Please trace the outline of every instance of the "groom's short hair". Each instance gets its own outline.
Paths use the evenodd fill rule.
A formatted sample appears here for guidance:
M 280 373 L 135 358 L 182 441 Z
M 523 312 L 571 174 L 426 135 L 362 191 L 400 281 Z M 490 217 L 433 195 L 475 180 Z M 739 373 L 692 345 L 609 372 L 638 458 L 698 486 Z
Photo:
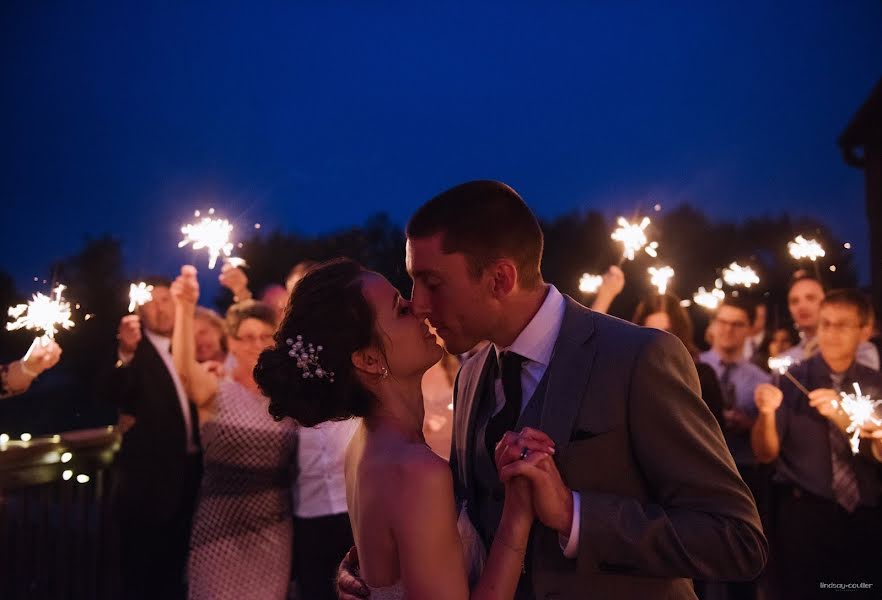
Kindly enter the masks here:
M 476 278 L 495 260 L 506 258 L 513 260 L 517 266 L 519 283 L 524 288 L 531 289 L 542 282 L 540 267 L 543 250 L 543 233 L 536 217 L 518 194 L 510 187 L 498 181 L 480 180 L 461 184 L 434 197 L 419 208 L 407 224 L 406 233 L 408 238 L 426 238 L 440 233 L 442 237 L 442 250 L 446 253 L 462 252 L 466 257 L 471 275 Z

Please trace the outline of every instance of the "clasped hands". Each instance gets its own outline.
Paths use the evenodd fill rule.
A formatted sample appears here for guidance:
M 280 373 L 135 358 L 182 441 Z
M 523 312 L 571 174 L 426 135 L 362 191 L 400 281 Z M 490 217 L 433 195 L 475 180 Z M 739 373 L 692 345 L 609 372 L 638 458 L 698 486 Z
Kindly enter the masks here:
M 525 426 L 520 432 L 507 432 L 496 446 L 494 456 L 500 479 L 509 491 L 512 484 L 517 483 L 513 478 L 522 477 L 529 485 L 529 493 L 536 518 L 546 526 L 557 531 L 560 535 L 569 536 L 573 519 L 573 496 L 571 491 L 565 484 L 552 458 L 555 452 L 554 441 L 542 431 Z

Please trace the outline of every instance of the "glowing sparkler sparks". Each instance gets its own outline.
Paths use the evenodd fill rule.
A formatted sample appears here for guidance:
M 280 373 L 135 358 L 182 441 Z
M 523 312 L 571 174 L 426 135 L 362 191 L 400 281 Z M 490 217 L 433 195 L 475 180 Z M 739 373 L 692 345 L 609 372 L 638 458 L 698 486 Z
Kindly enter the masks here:
M 234 226 L 228 220 L 204 217 L 198 223 L 185 225 L 180 229 L 185 238 L 177 245 L 183 247 L 192 243 L 195 250 L 207 248 L 209 252 L 209 269 L 213 269 L 219 256 L 223 253 L 226 257 L 230 257 L 234 245 L 229 239 Z M 213 215 L 213 208 L 208 212 Z M 199 211 L 194 214 L 199 217 Z
M 225 262 L 230 265 L 234 268 L 247 267 L 247 264 L 245 260 L 239 257 L 230 257 L 226 259 L 225 258 Z
M 25 304 L 21 304 L 8 308 L 8 316 L 16 320 L 6 325 L 7 330 L 11 331 L 19 329 L 38 330 L 44 333 L 38 338 L 44 347 L 51 341 L 60 328 L 69 329 L 75 325 L 71 318 L 71 311 L 70 304 L 62 298 L 62 293 L 66 286 L 60 284 L 53 290 L 54 298 L 40 293 L 35 294 L 32 300 Z
M 668 266 L 664 266 L 659 268 L 654 267 L 650 267 L 648 271 L 650 275 L 650 281 L 651 285 L 656 286 L 660 295 L 664 295 L 666 291 L 669 282 L 675 273 L 672 267 Z
M 136 285 L 135 283 L 130 284 L 129 299 L 130 301 L 128 310 L 131 314 L 137 306 L 142 306 L 146 303 L 152 301 L 152 295 L 153 285 L 148 285 L 144 282 L 140 282 Z
M 869 395 L 863 394 L 858 384 L 854 383 L 854 394 L 848 394 L 840 391 L 840 401 L 834 401 L 846 414 L 851 422 L 846 432 L 852 434 L 850 440 L 852 452 L 857 455 L 859 448 L 859 438 L 864 426 L 868 423 L 877 426 L 882 426 L 882 419 L 876 413 L 877 406 L 882 405 L 882 401 L 873 401 Z
M 602 276 L 585 273 L 582 276 L 579 283 L 579 290 L 582 292 L 587 294 L 596 293 L 603 281 Z
M 785 374 L 793 364 L 793 359 L 789 356 L 781 356 L 779 357 L 770 357 L 768 360 L 768 366 L 770 370 L 776 372 L 781 375 Z
M 648 242 L 645 232 L 646 227 L 651 223 L 649 217 L 644 217 L 639 225 L 631 223 L 622 217 L 617 220 L 618 226 L 611 235 L 611 239 L 623 243 L 623 259 L 634 260 L 635 253 L 647 246 Z M 645 251 L 652 256 L 657 255 L 657 251 L 658 244 L 653 242 Z
M 792 241 L 788 243 L 788 248 L 792 257 L 798 260 L 805 258 L 809 258 L 812 262 L 816 261 L 818 257 L 825 257 L 825 252 L 821 245 L 814 239 L 805 239 L 801 234 Z
M 698 291 L 693 296 L 693 301 L 698 305 L 710 310 L 716 310 L 725 297 L 725 293 L 720 288 L 715 288 L 710 291 L 706 291 L 704 287 L 700 287 Z
M 759 284 L 760 280 L 752 268 L 740 266 L 737 262 L 733 262 L 727 268 L 723 270 L 723 280 L 730 286 L 742 286 L 748 288 L 755 284 Z

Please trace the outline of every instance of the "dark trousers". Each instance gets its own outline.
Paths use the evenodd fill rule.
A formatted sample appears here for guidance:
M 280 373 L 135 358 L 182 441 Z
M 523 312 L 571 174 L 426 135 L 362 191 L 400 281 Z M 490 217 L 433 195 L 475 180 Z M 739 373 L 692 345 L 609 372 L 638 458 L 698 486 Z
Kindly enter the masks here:
M 292 562 L 292 572 L 299 591 L 298 597 L 302 600 L 337 600 L 334 585 L 337 568 L 347 552 L 354 544 L 350 521 L 347 513 L 312 518 L 294 518 L 294 528 Z
M 183 497 L 177 510 L 170 518 L 159 521 L 132 515 L 117 519 L 120 548 L 120 566 L 122 597 L 137 600 L 157 599 L 184 600 L 187 595 L 185 576 L 193 516 L 201 471 L 201 457 L 195 455 L 190 462 Z
M 791 599 L 831 598 L 836 595 L 836 590 L 822 588 L 820 584 L 872 584 L 872 588 L 839 590 L 850 597 L 878 597 L 882 591 L 882 544 L 882 513 L 879 508 L 860 507 L 853 513 L 849 513 L 833 501 L 810 494 L 796 487 L 775 485 L 774 494 L 774 511 L 772 523 L 770 563 L 772 598 Z

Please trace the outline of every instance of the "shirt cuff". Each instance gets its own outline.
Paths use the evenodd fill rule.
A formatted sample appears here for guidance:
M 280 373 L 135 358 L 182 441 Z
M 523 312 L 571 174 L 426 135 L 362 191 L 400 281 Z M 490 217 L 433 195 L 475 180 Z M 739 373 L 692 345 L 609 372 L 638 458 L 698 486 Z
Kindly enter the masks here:
M 573 499 L 573 518 L 569 535 L 567 538 L 559 533 L 559 543 L 565 557 L 571 559 L 575 558 L 578 552 L 578 543 L 580 532 L 580 495 L 577 491 L 572 491 Z
M 134 357 L 134 353 L 128 354 L 118 350 L 117 355 L 118 360 L 115 365 L 118 368 L 124 367 L 128 365 L 132 361 Z

